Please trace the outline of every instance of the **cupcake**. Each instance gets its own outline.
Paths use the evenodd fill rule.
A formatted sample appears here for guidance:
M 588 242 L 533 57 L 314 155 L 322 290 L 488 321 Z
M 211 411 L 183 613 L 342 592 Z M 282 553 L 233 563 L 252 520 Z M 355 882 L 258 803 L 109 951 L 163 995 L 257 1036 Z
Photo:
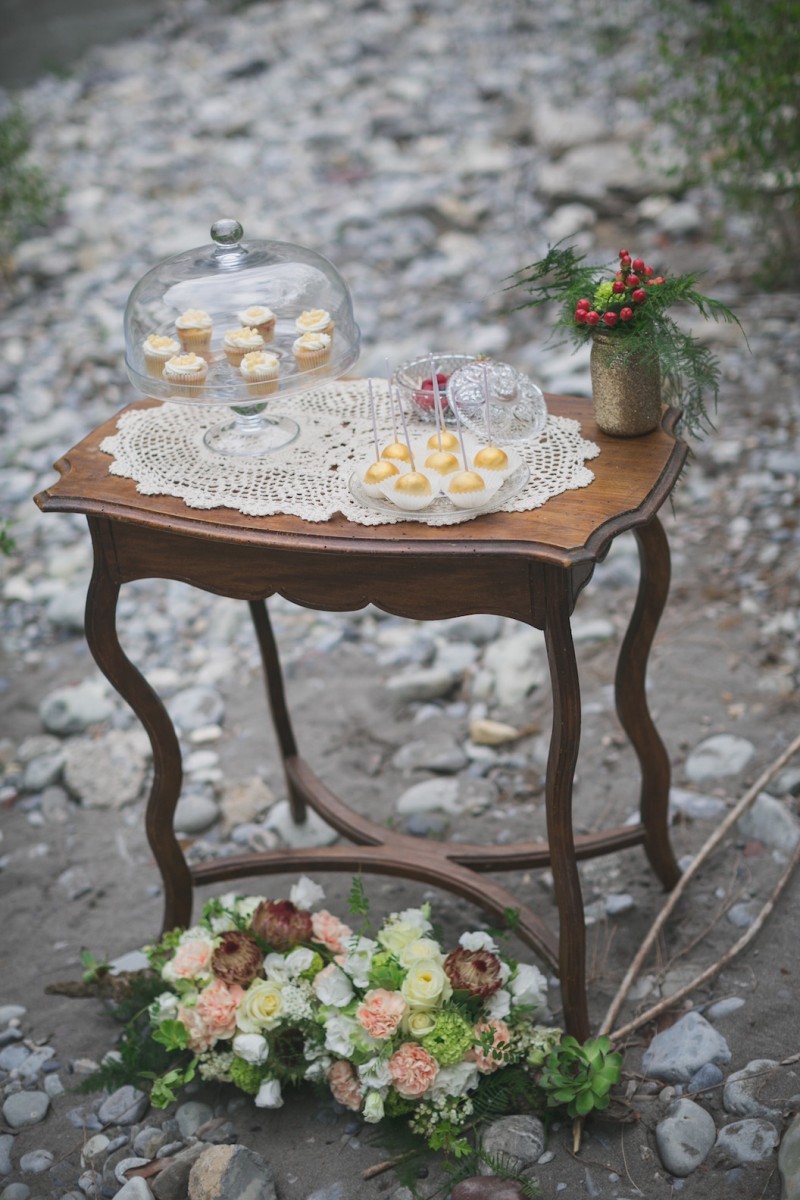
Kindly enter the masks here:
M 145 364 L 148 375 L 155 378 L 162 378 L 165 363 L 171 358 L 179 354 L 181 348 L 179 342 L 174 338 L 164 335 L 152 334 L 146 338 L 143 344 L 143 349 Z
M 304 333 L 293 342 L 292 350 L 298 367 L 301 371 L 310 370 L 323 365 L 328 362 L 331 352 L 331 338 L 328 334 L 316 332 L 312 333 Z
M 304 310 L 296 320 L 295 327 L 298 335 L 309 333 L 321 333 L 333 336 L 334 323 L 328 311 L 320 309 Z
M 276 354 L 263 350 L 246 353 L 241 361 L 239 368 L 242 379 L 246 382 L 248 392 L 255 396 L 267 396 L 277 392 L 280 360 Z
M 222 348 L 230 365 L 237 368 L 246 354 L 263 349 L 264 345 L 264 338 L 253 328 L 245 326 L 238 329 L 227 331 L 223 337 Z
M 203 310 L 195 309 L 187 309 L 176 320 L 175 325 L 177 333 L 184 350 L 198 353 L 208 349 L 211 343 L 212 329 L 212 320 L 209 314 Z
M 163 366 L 163 378 L 170 383 L 181 387 L 181 394 L 187 396 L 196 396 L 201 394 L 208 371 L 208 365 L 205 359 L 192 352 L 171 357 Z
M 271 340 L 274 334 L 276 319 L 274 312 L 266 306 L 254 305 L 238 312 L 236 316 L 242 326 L 256 330 L 265 342 Z

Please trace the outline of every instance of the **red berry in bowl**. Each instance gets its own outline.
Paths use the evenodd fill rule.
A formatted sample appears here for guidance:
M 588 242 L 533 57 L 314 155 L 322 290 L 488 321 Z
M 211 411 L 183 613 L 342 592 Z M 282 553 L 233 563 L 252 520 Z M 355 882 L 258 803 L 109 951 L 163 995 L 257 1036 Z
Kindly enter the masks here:
M 414 392 L 414 401 L 421 409 L 432 412 L 435 408 L 435 398 L 433 392 L 434 383 L 432 376 L 422 380 L 419 386 L 420 390 Z M 450 376 L 438 371 L 436 377 L 440 392 L 443 409 L 447 407 L 446 386 Z

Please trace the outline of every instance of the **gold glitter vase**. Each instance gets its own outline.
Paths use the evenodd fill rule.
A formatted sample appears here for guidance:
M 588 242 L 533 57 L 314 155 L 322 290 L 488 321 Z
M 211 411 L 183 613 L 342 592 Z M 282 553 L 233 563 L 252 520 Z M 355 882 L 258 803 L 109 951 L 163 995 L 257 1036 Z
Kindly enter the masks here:
M 595 419 L 600 429 L 606 434 L 622 437 L 640 436 L 653 430 L 659 425 L 662 413 L 661 382 L 658 357 L 632 358 L 619 355 L 621 341 L 609 334 L 593 334 L 590 364 Z

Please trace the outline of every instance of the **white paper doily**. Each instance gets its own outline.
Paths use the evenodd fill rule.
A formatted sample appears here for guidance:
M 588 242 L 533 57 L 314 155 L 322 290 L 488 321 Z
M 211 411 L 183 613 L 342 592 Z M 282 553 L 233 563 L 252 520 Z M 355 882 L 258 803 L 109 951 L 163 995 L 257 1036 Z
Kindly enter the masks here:
M 230 458 L 209 450 L 202 441 L 205 431 L 231 413 L 225 408 L 165 404 L 122 414 L 115 434 L 103 440 L 101 450 L 113 456 L 110 473 L 134 480 L 142 495 L 173 495 L 195 509 L 232 508 L 247 516 L 293 515 L 310 522 L 324 522 L 338 512 L 351 522 L 371 526 L 404 521 L 402 512 L 395 517 L 366 509 L 351 495 L 347 484 L 354 469 L 366 467 L 374 458 L 371 410 L 366 380 L 324 383 L 296 397 L 277 396 L 268 403 L 273 412 L 286 414 L 299 422 L 301 431 L 297 440 L 285 449 L 262 458 Z M 545 430 L 535 441 L 514 446 L 530 467 L 530 478 L 524 489 L 497 509 L 520 512 L 535 509 L 562 492 L 587 486 L 595 476 L 583 463 L 599 455 L 599 446 L 582 437 L 577 420 L 549 415 Z M 380 443 L 392 441 L 386 380 L 373 379 L 372 384 L 378 410 Z M 430 432 L 430 426 L 409 417 L 409 433 Z M 433 514 L 427 524 L 442 524 Z M 475 514 L 465 511 L 462 519 L 473 519 Z

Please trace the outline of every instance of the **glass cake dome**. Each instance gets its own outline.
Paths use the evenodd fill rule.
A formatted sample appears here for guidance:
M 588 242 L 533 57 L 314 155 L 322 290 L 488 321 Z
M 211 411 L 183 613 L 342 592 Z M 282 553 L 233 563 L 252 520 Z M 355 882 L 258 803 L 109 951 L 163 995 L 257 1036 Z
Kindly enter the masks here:
M 326 378 L 338 378 L 351 368 L 359 356 L 360 332 L 354 318 L 350 292 L 334 265 L 320 254 L 295 244 L 273 240 L 243 241 L 243 227 L 234 219 L 221 219 L 211 225 L 211 243 L 167 258 L 144 275 L 130 294 L 124 317 L 127 374 L 136 388 L 146 395 L 163 401 L 230 407 L 236 416 L 228 442 L 219 428 L 206 434 L 205 443 L 224 454 L 261 454 L 281 447 L 297 436 L 298 426 L 292 419 L 260 415 L 283 398 L 303 392 Z M 244 439 L 244 421 L 252 433 L 260 427 L 262 440 Z M 272 425 L 272 434 L 265 436 L 265 425 Z

